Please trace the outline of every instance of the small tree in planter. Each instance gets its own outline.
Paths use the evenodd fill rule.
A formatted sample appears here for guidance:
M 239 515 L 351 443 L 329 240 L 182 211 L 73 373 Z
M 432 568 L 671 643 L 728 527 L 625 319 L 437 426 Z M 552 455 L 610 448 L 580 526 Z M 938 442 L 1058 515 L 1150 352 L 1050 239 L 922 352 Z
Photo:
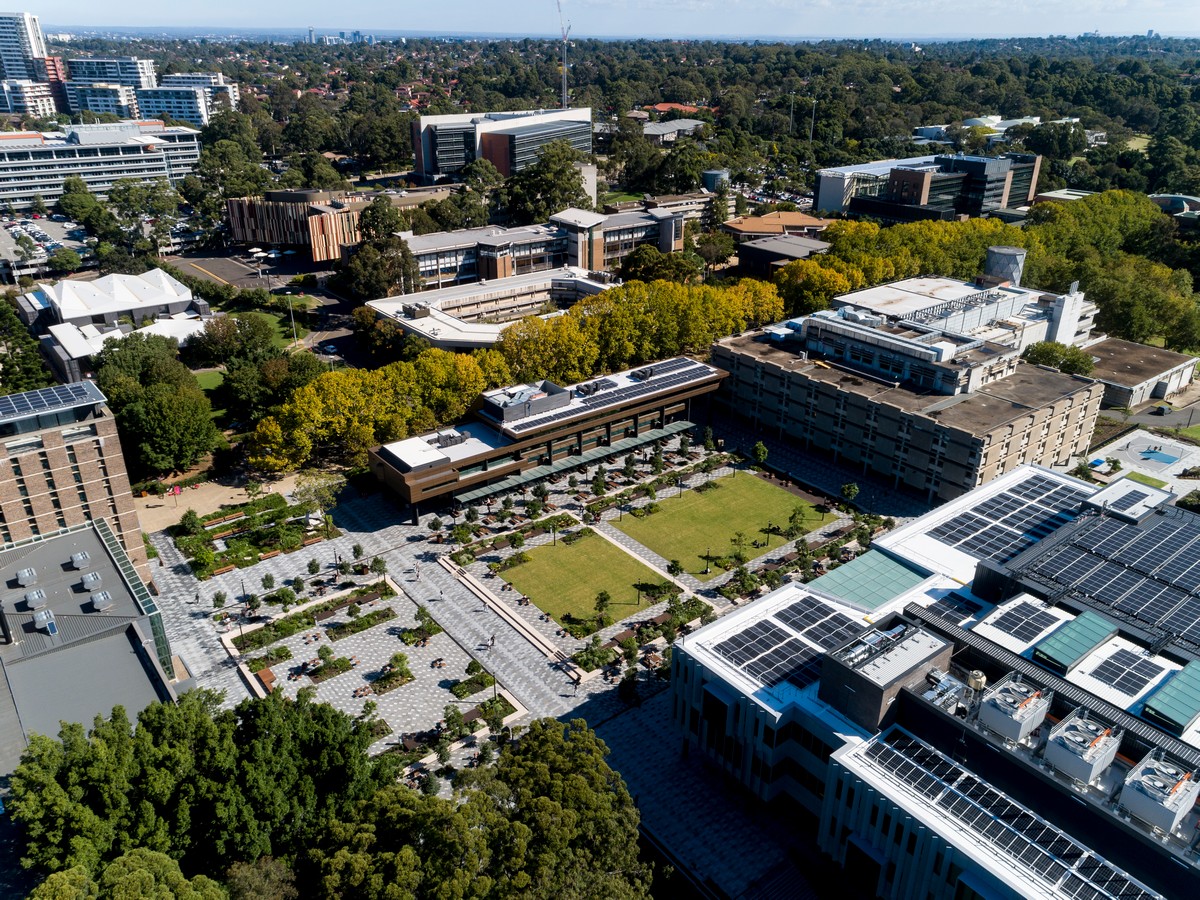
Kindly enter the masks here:
M 364 550 L 361 544 L 355 543 L 352 548 L 352 555 L 356 560 L 362 558 Z
M 519 549 L 523 547 L 525 542 L 524 536 L 519 532 L 514 532 L 509 538 L 510 547 L 514 549 Z
M 378 556 L 373 558 L 370 567 L 370 571 L 377 576 L 383 576 L 387 571 L 387 564 L 385 560 Z
M 464 516 L 465 520 L 469 523 L 474 523 L 478 520 L 479 516 L 477 509 L 473 507 L 468 507 Z
M 756 465 L 760 467 L 765 466 L 770 451 L 762 441 L 758 441 L 753 446 L 751 450 L 752 457 Z
M 223 591 L 218 591 L 213 596 L 213 604 L 214 608 L 222 608 L 226 603 L 228 599 L 227 593 Z
M 337 565 L 337 570 L 340 575 L 345 576 L 349 574 L 351 570 L 351 566 L 350 562 L 346 560 L 342 560 Z
M 361 614 L 361 607 L 356 603 L 351 603 L 347 609 L 347 615 L 353 620 L 358 618 Z
M 323 644 L 318 650 L 317 655 L 323 662 L 327 662 L 334 657 L 334 650 L 327 644 Z
M 573 490 L 577 489 L 579 482 L 577 476 L 573 475 L 569 475 L 567 483 L 569 488 Z
M 306 589 L 306 583 L 303 577 L 298 576 L 292 579 L 292 589 L 299 595 Z
M 429 529 L 435 533 L 440 532 L 443 526 L 442 520 L 436 516 L 429 521 Z
M 680 438 L 678 447 L 678 451 L 682 456 L 686 457 L 690 455 L 691 445 L 690 437 L 685 433 Z
M 506 511 L 512 510 L 514 506 L 514 501 L 511 495 L 506 495 L 503 499 L 501 504 L 502 508 Z
M 275 579 L 273 575 L 269 573 L 262 575 L 261 583 L 264 590 L 270 590 L 274 588 L 275 584 Z
M 316 558 L 312 558 L 308 561 L 307 570 L 310 575 L 316 575 L 320 572 L 321 566 L 319 562 Z
M 251 614 L 255 614 L 262 604 L 261 600 L 257 595 L 251 594 L 246 601 L 246 608 Z
M 544 503 L 549 496 L 550 492 L 548 487 L 543 483 L 539 482 L 532 490 L 533 496 Z

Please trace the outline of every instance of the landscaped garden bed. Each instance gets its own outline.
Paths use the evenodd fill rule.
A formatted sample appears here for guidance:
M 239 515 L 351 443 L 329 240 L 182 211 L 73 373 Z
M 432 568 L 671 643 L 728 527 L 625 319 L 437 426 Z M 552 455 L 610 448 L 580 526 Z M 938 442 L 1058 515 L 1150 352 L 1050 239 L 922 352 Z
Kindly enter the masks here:
M 396 617 L 396 612 L 389 607 L 381 609 L 353 618 L 349 621 L 326 626 L 326 631 L 330 640 L 335 642 L 359 633 Z
M 281 662 L 292 659 L 293 655 L 288 647 L 282 645 L 272 649 L 262 656 L 250 660 L 247 665 L 250 672 L 256 673 L 264 669 L 273 667 Z
M 399 652 L 392 655 L 388 664 L 384 666 L 379 675 L 370 685 L 374 694 L 383 695 L 413 680 L 413 675 L 409 667 L 407 657 L 404 653 Z
M 351 670 L 354 666 L 351 660 L 346 657 L 334 657 L 323 661 L 319 667 L 307 674 L 314 685 L 318 684 Z
M 450 687 L 451 692 L 457 699 L 465 699 L 495 684 L 495 678 L 489 673 L 476 661 L 472 660 L 467 669 L 469 677 L 464 680 L 454 682 Z

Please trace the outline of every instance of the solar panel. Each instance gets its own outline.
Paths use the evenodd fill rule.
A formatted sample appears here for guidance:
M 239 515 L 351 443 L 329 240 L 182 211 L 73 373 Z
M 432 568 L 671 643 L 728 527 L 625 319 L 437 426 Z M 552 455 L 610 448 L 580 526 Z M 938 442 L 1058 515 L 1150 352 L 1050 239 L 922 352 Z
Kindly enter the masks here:
M 795 676 L 810 669 L 816 670 L 814 663 L 819 663 L 819 654 L 797 639 L 793 638 L 774 650 L 746 664 L 743 669 L 747 674 L 768 686 L 772 687 L 784 681 L 789 681 Z M 815 675 L 811 680 L 817 680 Z
M 1132 490 L 1108 504 L 1108 508 L 1112 510 L 1121 511 L 1127 510 L 1149 498 L 1151 494 L 1147 492 L 1136 490 Z
M 1163 672 L 1165 668 L 1127 649 L 1122 648 L 1103 661 L 1091 674 L 1093 678 L 1128 695 L 1135 695 L 1151 681 Z
M 848 617 L 836 612 L 833 616 L 808 628 L 802 635 L 826 650 L 833 649 L 865 630 L 865 626 L 855 622 Z
M 1028 601 L 1022 601 L 990 622 L 991 626 L 1004 633 L 1012 636 L 1023 642 L 1030 642 L 1058 620 L 1052 613 Z
M 782 644 L 792 636 L 773 622 L 762 620 L 751 625 L 714 646 L 712 650 L 739 667 L 762 654 Z
M 805 597 L 786 606 L 774 613 L 774 618 L 798 633 L 802 633 L 810 627 L 834 614 L 835 609 L 814 597 Z
M 866 747 L 865 756 L 899 782 L 944 810 L 947 814 L 1041 880 L 1073 896 L 1095 898 L 1118 897 L 1131 900 L 1147 900 L 1154 896 L 1124 873 L 1100 859 L 1063 832 L 936 751 L 904 733 L 893 731 Z
M 103 395 L 90 383 L 81 382 L 72 384 L 52 386 L 22 393 L 0 396 L 0 420 L 14 419 L 59 409 L 67 409 L 75 406 L 103 402 Z
M 967 618 L 973 616 L 983 608 L 978 604 L 953 593 L 939 599 L 925 608 L 928 612 L 949 623 L 957 625 Z

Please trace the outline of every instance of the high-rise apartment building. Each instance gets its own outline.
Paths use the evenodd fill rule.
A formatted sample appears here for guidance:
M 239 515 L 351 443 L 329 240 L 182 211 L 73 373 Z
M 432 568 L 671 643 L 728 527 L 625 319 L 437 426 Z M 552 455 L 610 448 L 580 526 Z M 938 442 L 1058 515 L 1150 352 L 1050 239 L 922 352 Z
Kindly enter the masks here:
M 237 110 L 240 100 L 239 86 L 234 82 L 227 80 L 223 73 L 205 73 L 177 73 L 163 76 L 159 81 L 159 88 L 203 88 L 207 94 L 210 114 L 214 114 L 225 103 L 231 108 Z
M 141 115 L 184 122 L 197 126 L 204 126 L 208 124 L 210 116 L 209 95 L 205 88 L 193 86 L 147 88 L 137 90 L 137 102 Z
M 101 392 L 90 380 L 0 397 L 0 544 L 6 544 L 99 520 L 106 521 L 144 577 L 148 577 L 147 558 L 114 419 Z
M 0 111 L 19 116 L 27 115 L 39 118 L 52 117 L 57 111 L 55 101 L 49 84 L 24 80 L 0 80 Z
M 127 85 L 134 88 L 152 88 L 157 86 L 157 79 L 154 61 L 135 57 L 82 57 L 69 60 L 69 69 L 71 80 L 82 82 L 100 82 Z
M 136 118 L 140 115 L 137 94 L 134 88 L 124 84 L 80 81 L 67 81 L 64 87 L 67 99 L 68 111 L 72 113 L 87 111 L 97 114 L 112 114 L 124 119 Z
M 0 13 L 0 68 L 5 79 L 27 79 L 36 80 L 38 76 L 33 60 L 47 57 L 45 43 L 38 17 L 27 12 L 19 13 Z

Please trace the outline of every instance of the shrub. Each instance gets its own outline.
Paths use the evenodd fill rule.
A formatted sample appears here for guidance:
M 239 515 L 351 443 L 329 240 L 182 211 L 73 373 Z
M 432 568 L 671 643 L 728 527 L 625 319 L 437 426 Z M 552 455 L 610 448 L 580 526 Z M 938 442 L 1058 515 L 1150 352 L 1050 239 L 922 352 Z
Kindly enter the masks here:
M 495 684 L 495 679 L 489 672 L 482 671 L 465 680 L 457 681 L 450 686 L 451 693 L 458 699 L 464 699 L 485 689 Z
M 263 669 L 273 667 L 281 662 L 294 658 L 288 646 L 282 645 L 272 649 L 262 656 L 252 659 L 247 662 L 247 666 L 250 671 L 256 673 Z
M 608 664 L 615 660 L 617 653 L 615 649 L 602 647 L 599 636 L 595 635 L 590 643 L 583 649 L 574 654 L 573 659 L 580 667 L 589 672 Z
M 315 558 L 311 558 L 308 562 L 307 566 L 307 570 L 310 575 L 316 575 L 320 572 L 321 568 L 319 561 Z
M 349 622 L 331 625 L 326 628 L 327 633 L 331 641 L 337 641 L 361 632 L 383 622 L 396 617 L 395 611 L 390 608 L 384 608 L 353 619 Z
M 262 575 L 261 583 L 263 588 L 268 591 L 274 588 L 275 583 L 275 579 L 273 575 L 269 573 Z

